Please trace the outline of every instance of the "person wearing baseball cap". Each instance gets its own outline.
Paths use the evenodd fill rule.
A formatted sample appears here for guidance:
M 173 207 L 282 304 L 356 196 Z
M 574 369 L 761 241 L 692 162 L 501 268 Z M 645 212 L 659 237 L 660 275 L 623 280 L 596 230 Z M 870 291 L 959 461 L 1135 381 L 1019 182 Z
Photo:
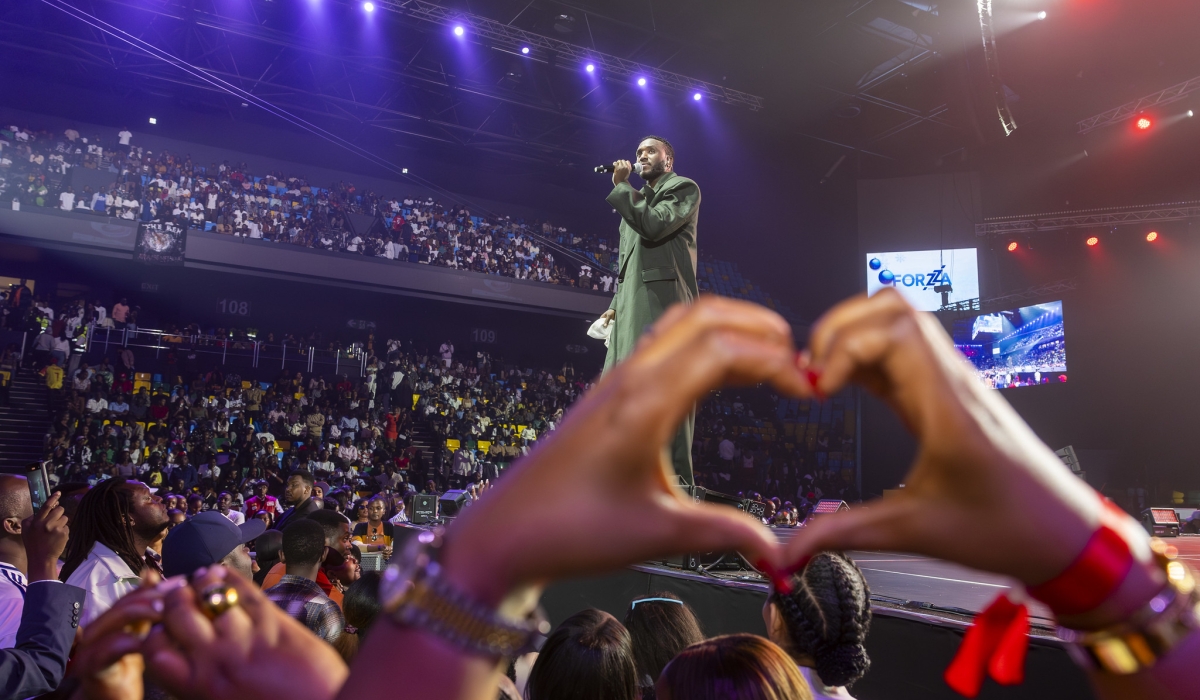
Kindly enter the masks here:
M 252 519 L 241 525 L 236 525 L 218 511 L 204 511 L 173 528 L 164 540 L 162 551 L 164 576 L 189 575 L 198 569 L 220 563 L 252 581 L 252 563 L 246 544 L 253 541 L 266 530 L 266 524 L 262 520 Z

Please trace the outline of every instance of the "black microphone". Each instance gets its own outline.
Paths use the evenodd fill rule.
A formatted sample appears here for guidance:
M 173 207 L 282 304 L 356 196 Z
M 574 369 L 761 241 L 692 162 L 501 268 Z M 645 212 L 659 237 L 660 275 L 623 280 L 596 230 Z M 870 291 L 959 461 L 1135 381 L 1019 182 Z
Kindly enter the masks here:
M 600 165 L 595 167 L 594 172 L 597 173 L 609 173 L 614 171 L 614 166 L 610 164 Z M 640 174 L 642 170 L 642 163 L 636 162 L 632 164 L 632 173 L 641 175 Z

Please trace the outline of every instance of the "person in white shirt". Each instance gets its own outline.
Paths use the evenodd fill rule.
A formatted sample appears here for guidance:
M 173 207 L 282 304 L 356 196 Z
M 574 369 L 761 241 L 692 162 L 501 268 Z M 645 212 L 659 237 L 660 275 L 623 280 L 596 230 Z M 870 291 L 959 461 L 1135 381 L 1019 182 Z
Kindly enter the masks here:
M 236 525 L 241 525 L 245 523 L 245 515 L 237 510 L 233 509 L 233 500 L 231 494 L 227 492 L 221 492 L 218 497 L 217 507 L 219 512 L 226 517 Z
M 127 150 L 128 150 L 132 136 L 132 134 L 126 127 L 118 133 L 119 144 Z
M 68 188 L 59 195 L 61 210 L 70 212 L 73 209 L 75 200 L 75 195 L 72 188 Z
M 149 556 L 151 545 L 164 538 L 169 522 L 167 511 L 161 498 L 150 493 L 149 488 L 141 482 L 119 478 L 100 481 L 83 496 L 71 521 L 73 534 L 64 553 L 64 564 L 60 574 L 68 584 L 82 588 L 86 592 L 80 624 L 85 626 L 107 610 L 119 599 L 138 588 L 142 571 L 148 567 L 162 570 L 156 558 Z
M 201 465 L 198 470 L 198 476 L 201 480 L 206 479 L 211 479 L 214 484 L 219 480 L 221 474 L 221 470 L 215 462 Z

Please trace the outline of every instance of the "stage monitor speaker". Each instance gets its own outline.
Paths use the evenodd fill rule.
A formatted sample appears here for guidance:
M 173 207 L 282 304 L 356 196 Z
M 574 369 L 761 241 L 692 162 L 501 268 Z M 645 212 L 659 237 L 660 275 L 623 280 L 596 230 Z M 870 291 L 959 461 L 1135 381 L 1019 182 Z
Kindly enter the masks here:
M 449 490 L 442 494 L 439 500 L 440 515 L 444 518 L 450 518 L 457 517 L 467 502 L 469 497 L 466 491 L 462 490 Z
M 412 496 L 410 507 L 411 522 L 415 524 L 427 524 L 437 519 L 439 515 L 438 500 L 438 496 L 434 495 L 420 494 Z
M 694 571 L 749 571 L 754 570 L 741 555 L 735 552 L 692 552 L 668 559 L 664 563 Z M 761 518 L 765 513 L 765 504 L 697 486 L 685 487 L 690 497 L 696 501 L 728 506 Z
M 1154 536 L 1166 536 L 1175 537 L 1179 535 L 1180 523 L 1177 512 L 1172 508 L 1149 508 L 1142 512 L 1142 522 L 1148 533 Z
M 846 510 L 849 510 L 849 506 L 845 501 L 836 499 L 824 499 L 819 501 L 817 505 L 812 512 L 812 515 L 828 514 Z

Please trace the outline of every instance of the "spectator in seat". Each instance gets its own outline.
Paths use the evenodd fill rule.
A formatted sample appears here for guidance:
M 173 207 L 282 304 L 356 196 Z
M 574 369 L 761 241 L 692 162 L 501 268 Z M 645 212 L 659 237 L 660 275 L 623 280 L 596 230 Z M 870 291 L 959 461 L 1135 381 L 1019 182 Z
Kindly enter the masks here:
M 794 661 L 781 649 L 770 641 L 752 634 L 735 634 L 713 638 L 688 647 L 667 665 L 656 684 L 657 697 L 661 700 L 723 700 L 728 697 L 743 700 L 811 700 L 812 694 Z
M 260 511 L 266 511 L 274 515 L 281 514 L 283 511 L 275 497 L 267 494 L 268 484 L 266 480 L 259 480 L 253 484 L 254 495 L 245 502 L 244 514 L 252 517 Z
M 60 579 L 85 590 L 86 596 L 80 622 L 85 626 L 113 605 L 117 600 L 136 589 L 144 568 L 160 569 L 155 556 L 149 556 L 151 545 L 161 539 L 169 524 L 166 509 L 159 497 L 152 494 L 142 482 L 121 478 L 114 478 L 99 482 L 84 495 L 72 520 L 74 535 L 67 544 Z
M 298 470 L 288 477 L 283 495 L 283 501 L 291 507 L 281 515 L 274 525 L 274 529 L 283 530 L 293 521 L 305 517 L 321 508 L 314 497 L 313 491 L 315 482 L 311 472 L 304 470 Z
M 381 495 L 377 495 L 369 500 L 367 504 L 367 522 L 357 524 L 353 531 L 353 540 L 364 552 L 384 552 L 385 556 L 391 555 L 394 532 L 394 525 L 384 519 L 388 509 L 386 499 Z
M 321 523 L 305 518 L 300 518 L 289 524 L 283 531 L 281 558 L 285 565 L 286 572 L 278 584 L 265 591 L 266 597 L 325 641 L 332 643 L 342 634 L 345 623 L 341 608 L 327 596 L 315 582 L 326 555 L 325 535 Z
M 654 685 L 663 669 L 677 654 L 693 644 L 703 641 L 704 637 L 693 610 L 675 595 L 668 592 L 659 592 L 633 600 L 623 622 L 631 637 L 633 655 L 638 675 L 638 683 L 643 700 L 651 700 L 654 696 Z
M 595 609 L 587 609 L 563 621 L 548 637 L 532 669 L 526 690 L 527 700 L 552 700 L 569 697 L 575 700 L 637 700 L 639 694 L 630 634 L 612 615 Z M 695 697 L 681 694 L 679 699 Z
M 762 611 L 770 639 L 786 651 L 795 660 L 812 689 L 815 698 L 835 698 L 839 700 L 853 700 L 845 688 L 863 676 L 871 664 L 863 645 L 870 625 L 869 587 L 857 566 L 842 554 L 825 552 L 815 556 L 802 571 L 793 578 L 794 592 L 786 596 L 774 591 Z
M 244 513 L 237 510 L 232 509 L 233 499 L 232 495 L 228 491 L 223 491 L 218 495 L 217 506 L 217 510 L 234 524 L 240 526 L 246 522 Z
M 266 531 L 265 523 L 254 519 L 243 525 L 235 525 L 226 517 L 215 511 L 207 511 L 173 528 L 163 542 L 163 572 L 166 576 L 189 575 L 198 569 L 216 564 L 224 565 L 249 580 L 253 578 L 253 563 L 247 546 Z

